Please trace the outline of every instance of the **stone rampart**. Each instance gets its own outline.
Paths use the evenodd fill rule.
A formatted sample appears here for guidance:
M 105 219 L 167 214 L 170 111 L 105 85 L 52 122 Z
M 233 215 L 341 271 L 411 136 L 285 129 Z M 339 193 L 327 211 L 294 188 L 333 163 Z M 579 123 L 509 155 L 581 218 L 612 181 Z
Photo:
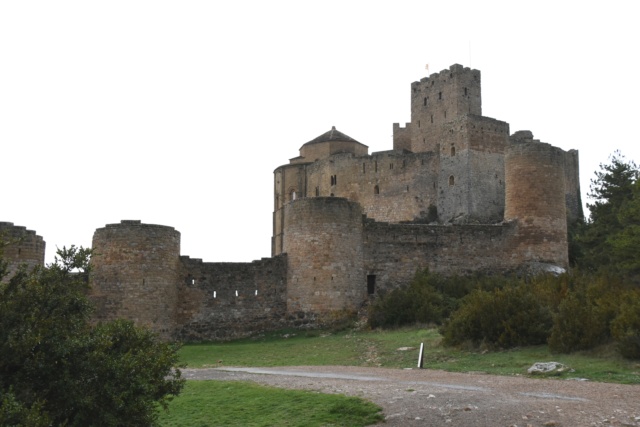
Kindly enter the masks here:
M 286 254 L 275 257 L 247 263 L 206 263 L 199 259 L 193 259 L 184 256 L 180 258 L 182 280 L 179 286 L 179 298 L 177 310 L 176 338 L 187 341 L 220 340 L 238 338 L 265 331 L 281 328 L 287 325 L 286 314 Z

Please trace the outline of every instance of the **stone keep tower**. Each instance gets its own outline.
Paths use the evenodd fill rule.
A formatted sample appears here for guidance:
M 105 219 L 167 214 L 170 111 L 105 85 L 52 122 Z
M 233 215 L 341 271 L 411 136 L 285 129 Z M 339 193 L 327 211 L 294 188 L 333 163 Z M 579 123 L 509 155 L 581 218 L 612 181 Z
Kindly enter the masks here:
M 95 231 L 92 244 L 93 250 L 91 277 L 92 289 L 91 299 L 96 303 L 97 310 L 96 317 L 101 320 L 124 318 L 132 320 L 137 324 L 147 326 L 164 338 L 169 339 L 175 325 L 179 278 L 180 233 L 172 227 L 148 224 L 142 224 L 139 220 L 133 221 L 124 220 L 117 224 L 110 224 Z
M 37 235 L 35 231 L 29 230 L 22 226 L 16 226 L 10 222 L 0 222 L 0 240 L 6 245 L 3 249 L 3 259 L 9 263 L 8 278 L 14 273 L 21 264 L 25 264 L 30 268 L 40 265 L 44 265 L 45 253 L 45 248 L 46 244 L 41 236 Z
M 402 128 L 397 123 L 393 125 L 394 139 L 394 150 L 407 150 L 415 153 L 428 152 L 435 153 L 434 170 L 437 174 L 437 198 L 436 203 L 439 221 L 443 223 L 489 223 L 501 221 L 504 211 L 504 154 L 509 140 L 509 125 L 505 122 L 482 116 L 480 71 L 466 68 L 456 64 L 447 69 L 411 84 L 411 121 Z

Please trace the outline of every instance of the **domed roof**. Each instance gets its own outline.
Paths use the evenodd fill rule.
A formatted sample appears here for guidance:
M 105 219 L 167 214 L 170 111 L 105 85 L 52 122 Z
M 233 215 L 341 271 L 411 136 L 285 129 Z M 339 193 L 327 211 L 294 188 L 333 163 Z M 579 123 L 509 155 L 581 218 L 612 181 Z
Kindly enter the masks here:
M 332 126 L 331 130 L 327 132 L 304 144 L 305 145 L 318 143 L 332 141 L 339 141 L 354 142 L 359 143 L 359 142 L 336 129 L 335 126 Z

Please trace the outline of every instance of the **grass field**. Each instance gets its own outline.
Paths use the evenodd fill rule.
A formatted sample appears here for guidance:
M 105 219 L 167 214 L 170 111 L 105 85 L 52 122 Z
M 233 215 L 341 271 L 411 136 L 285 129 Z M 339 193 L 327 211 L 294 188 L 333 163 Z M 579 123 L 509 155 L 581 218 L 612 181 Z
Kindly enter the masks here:
M 169 412 L 161 412 L 159 426 L 164 427 L 208 427 L 212 426 L 239 427 L 252 427 L 271 426 L 294 427 L 337 426 L 354 427 L 370 425 L 382 420 L 381 408 L 371 403 L 358 398 L 303 391 L 286 390 L 256 385 L 252 383 L 216 381 L 189 381 L 180 396 L 171 402 Z
M 424 368 L 462 372 L 477 371 L 501 375 L 526 375 L 529 367 L 535 362 L 554 361 L 566 364 L 575 371 L 562 374 L 564 378 L 585 378 L 595 381 L 640 384 L 640 363 L 627 361 L 616 355 L 612 348 L 604 346 L 594 351 L 570 354 L 551 354 L 546 346 L 528 347 L 496 352 L 486 352 L 445 348 L 440 345 L 441 338 L 437 330 L 426 328 L 408 328 L 390 331 L 350 331 L 335 333 L 312 331 L 283 331 L 231 342 L 219 343 L 189 344 L 181 349 L 181 360 L 190 367 L 242 366 L 262 367 L 275 366 L 322 365 L 378 366 L 389 368 L 415 367 L 417 363 L 418 349 L 421 342 L 425 344 Z M 397 350 L 404 347 L 412 347 L 412 350 Z

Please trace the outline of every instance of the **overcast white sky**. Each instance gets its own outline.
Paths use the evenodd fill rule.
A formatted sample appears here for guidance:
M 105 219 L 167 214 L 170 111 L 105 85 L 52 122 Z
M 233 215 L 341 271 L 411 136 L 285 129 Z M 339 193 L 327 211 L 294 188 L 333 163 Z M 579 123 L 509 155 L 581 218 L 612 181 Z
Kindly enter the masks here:
M 247 261 L 270 256 L 273 169 L 298 155 L 299 146 L 333 127 L 369 146 L 371 152 L 392 149 L 392 122 L 409 122 L 410 83 L 426 76 L 425 63 L 433 73 L 459 63 L 482 71 L 483 115 L 510 123 L 511 132 L 527 129 L 544 142 L 580 152 L 583 198 L 596 168 L 616 149 L 640 162 L 640 148 L 635 130 L 639 111 L 640 31 L 632 1 L 583 2 L 571 1 L 317 1 L 8 1 L 0 1 L 0 219 L 36 230 L 47 241 L 47 262 L 51 262 L 56 247 L 72 244 L 90 246 L 94 229 L 125 219 L 172 226 L 182 233 L 182 254 L 208 261 Z

